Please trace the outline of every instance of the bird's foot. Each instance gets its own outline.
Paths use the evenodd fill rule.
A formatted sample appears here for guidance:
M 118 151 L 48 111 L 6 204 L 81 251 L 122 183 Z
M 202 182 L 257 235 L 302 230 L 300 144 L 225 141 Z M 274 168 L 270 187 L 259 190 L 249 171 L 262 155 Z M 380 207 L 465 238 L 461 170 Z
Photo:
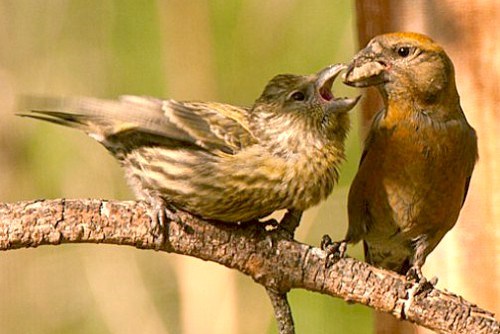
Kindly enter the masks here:
M 438 278 L 434 277 L 429 280 L 426 279 L 423 274 L 420 266 L 412 266 L 405 275 L 409 285 L 406 288 L 411 289 L 411 293 L 413 297 L 427 291 L 432 290 L 436 286 L 438 282 Z
M 153 200 L 151 204 L 152 206 L 148 213 L 151 218 L 151 230 L 154 237 L 160 247 L 162 243 L 161 241 L 164 240 L 167 232 L 167 226 L 170 221 L 176 221 L 182 223 L 177 216 L 170 213 L 174 213 L 177 211 L 175 207 L 168 203 L 162 200 Z
M 293 239 L 295 231 L 299 224 L 302 215 L 301 211 L 292 210 L 288 210 L 283 217 L 279 222 L 275 219 L 269 219 L 261 222 L 265 227 L 265 231 L 280 231 L 286 234 L 288 239 Z
M 286 234 L 288 234 L 290 239 L 294 239 L 294 234 L 296 230 L 299 225 L 302 215 L 302 211 L 297 210 L 293 209 L 289 209 L 285 214 L 281 220 L 279 224 L 280 228 L 284 230 Z
M 347 247 L 347 243 L 345 240 L 337 242 L 333 242 L 329 235 L 323 235 L 320 246 L 322 250 L 326 252 L 325 267 L 328 268 L 330 267 L 340 259 L 345 257 Z
M 423 293 L 430 292 L 434 288 L 438 281 L 437 277 L 433 277 L 432 279 L 428 280 L 422 274 L 420 266 L 413 265 L 408 271 L 406 275 L 407 283 L 405 287 L 407 294 L 407 299 L 403 303 L 401 310 L 401 319 L 405 319 L 414 301 L 415 297 Z
M 271 218 L 260 222 L 262 224 L 263 224 L 266 231 L 273 231 L 278 229 L 279 227 L 279 222 L 275 219 Z

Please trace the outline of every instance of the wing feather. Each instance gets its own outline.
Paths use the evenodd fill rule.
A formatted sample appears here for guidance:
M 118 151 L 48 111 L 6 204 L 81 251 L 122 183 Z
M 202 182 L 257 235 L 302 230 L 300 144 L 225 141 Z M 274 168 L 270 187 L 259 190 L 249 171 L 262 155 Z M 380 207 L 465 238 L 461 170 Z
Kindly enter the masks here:
M 147 138 L 149 134 L 154 138 L 164 138 L 196 145 L 205 149 L 218 151 L 230 154 L 234 154 L 246 146 L 256 142 L 249 128 L 247 119 L 248 109 L 219 103 L 187 102 L 180 102 L 173 100 L 162 100 L 150 97 L 130 96 L 123 96 L 116 100 L 107 100 L 92 98 L 57 98 L 35 97 L 24 97 L 21 103 L 22 110 L 32 110 L 18 115 L 44 120 L 82 130 L 103 143 L 108 138 L 120 138 L 122 134 L 132 135 L 143 134 L 142 138 Z

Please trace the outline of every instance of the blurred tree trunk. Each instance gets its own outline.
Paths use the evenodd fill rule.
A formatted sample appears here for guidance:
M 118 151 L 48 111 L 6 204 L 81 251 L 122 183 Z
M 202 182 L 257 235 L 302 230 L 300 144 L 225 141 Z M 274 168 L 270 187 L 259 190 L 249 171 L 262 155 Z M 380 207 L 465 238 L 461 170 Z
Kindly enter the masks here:
M 498 55 L 500 51 L 500 3 L 496 0 L 486 0 L 475 2 L 463 0 L 356 0 L 358 39 L 361 48 L 375 35 L 392 31 L 412 31 L 425 33 L 442 45 L 454 62 L 461 103 L 468 120 L 478 132 L 480 160 L 475 169 L 469 193 L 458 223 L 429 257 L 424 269 L 426 276 L 431 277 L 435 275 L 440 278 L 439 286 L 459 293 L 468 299 L 496 313 L 500 313 L 500 254 L 498 246 L 500 242 L 500 130 L 500 113 L 496 110 L 500 102 L 500 59 Z M 402 324 L 394 319 L 376 316 L 376 333 L 412 333 L 407 327 L 394 329 Z M 380 102 L 373 88 L 368 94 L 363 106 L 364 114 L 363 126 L 369 124 L 371 115 L 379 109 L 372 106 Z M 425 333 L 424 329 L 418 329 L 418 333 Z

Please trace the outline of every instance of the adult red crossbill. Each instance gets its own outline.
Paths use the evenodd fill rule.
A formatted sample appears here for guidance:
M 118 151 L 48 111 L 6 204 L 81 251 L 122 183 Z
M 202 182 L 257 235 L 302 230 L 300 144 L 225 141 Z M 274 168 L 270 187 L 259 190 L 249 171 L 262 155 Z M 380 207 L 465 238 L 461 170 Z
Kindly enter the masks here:
M 414 33 L 390 33 L 373 38 L 366 47 L 354 57 L 345 75 L 345 83 L 357 87 L 377 86 L 385 107 L 375 115 L 365 145 L 358 171 L 350 189 L 348 201 L 349 224 L 346 241 L 352 243 L 364 240 L 366 262 L 418 279 L 422 278 L 421 268 L 429 254 L 456 222 L 465 199 L 478 153 L 476 133 L 468 123 L 461 108 L 455 81 L 453 64 L 443 49 L 427 36 Z
M 346 66 L 337 63 L 311 75 L 278 75 L 272 79 L 251 108 L 239 107 L 221 103 L 187 102 L 124 95 L 118 102 L 90 98 L 68 99 L 29 98 L 24 106 L 33 111 L 21 115 L 56 123 L 82 130 L 105 146 L 120 163 L 130 184 L 138 198 L 152 202 L 160 215 L 163 207 L 168 204 L 207 219 L 233 223 L 249 221 L 263 217 L 278 209 L 287 209 L 300 217 L 301 212 L 325 199 L 331 192 L 338 177 L 338 167 L 344 158 L 344 140 L 349 128 L 349 112 L 359 99 L 335 98 L 331 90 L 334 80 Z

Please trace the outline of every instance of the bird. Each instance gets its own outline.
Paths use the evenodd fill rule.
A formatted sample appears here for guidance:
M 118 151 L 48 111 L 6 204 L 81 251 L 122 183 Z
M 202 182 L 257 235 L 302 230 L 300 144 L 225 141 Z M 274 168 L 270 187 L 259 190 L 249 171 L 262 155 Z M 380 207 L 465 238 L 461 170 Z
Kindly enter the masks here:
M 421 270 L 427 257 L 455 224 L 466 198 L 474 167 L 478 157 L 477 135 L 467 120 L 461 107 L 455 80 L 454 64 L 441 46 L 426 35 L 409 32 L 396 32 L 376 36 L 360 51 L 355 55 L 343 77 L 344 83 L 354 87 L 376 87 L 383 100 L 383 107 L 373 118 L 365 143 L 358 170 L 350 187 L 348 198 L 348 230 L 344 241 L 352 244 L 363 241 L 366 263 L 397 272 L 412 280 L 426 281 Z
M 338 178 L 338 167 L 344 159 L 344 142 L 350 127 L 349 112 L 360 98 L 334 97 L 332 86 L 339 73 L 346 69 L 345 64 L 333 64 L 311 75 L 281 74 L 271 79 L 250 108 L 215 102 L 165 100 L 141 96 L 122 96 L 117 100 L 77 97 L 69 98 L 27 97 L 23 98 L 21 116 L 42 120 L 82 130 L 105 147 L 119 162 L 136 197 L 151 203 L 153 219 L 161 225 L 166 206 L 182 210 L 207 220 L 228 223 L 243 223 L 258 220 L 277 210 L 286 209 L 297 225 L 303 211 L 325 199 L 331 192 Z

